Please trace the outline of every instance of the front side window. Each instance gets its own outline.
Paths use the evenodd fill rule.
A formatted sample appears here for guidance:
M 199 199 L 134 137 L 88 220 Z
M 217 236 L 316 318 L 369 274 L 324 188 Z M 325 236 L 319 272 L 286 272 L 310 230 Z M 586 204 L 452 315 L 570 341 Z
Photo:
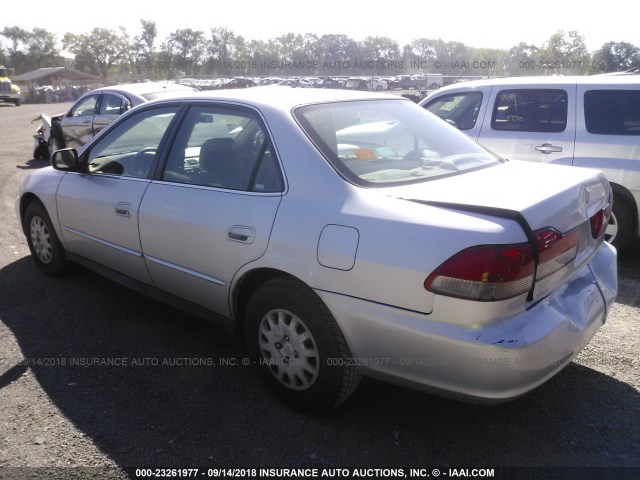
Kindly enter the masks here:
M 257 114 L 250 110 L 211 106 L 192 106 L 183 121 L 174 141 L 162 177 L 164 181 L 233 190 L 266 193 L 279 192 L 283 190 L 283 181 L 279 166 L 268 137 Z
M 568 99 L 566 90 L 542 89 L 516 89 L 500 91 L 496 98 L 492 118 L 492 129 L 501 131 L 552 132 L 558 133 L 565 130 L 567 122 Z
M 587 131 L 592 134 L 613 135 L 640 135 L 640 90 L 593 90 L 585 92 L 584 98 L 585 120 Z
M 481 106 L 483 95 L 481 92 L 467 92 L 465 93 L 458 93 L 441 96 L 425 104 L 424 108 L 461 130 L 469 130 L 475 126 Z
M 98 94 L 96 95 L 91 95 L 80 100 L 72 109 L 69 116 L 74 117 L 87 116 L 91 116 L 95 115 L 96 108 L 100 95 Z
M 148 176 L 154 163 L 157 150 L 179 107 L 163 107 L 143 111 L 126 119 L 102 137 L 88 152 L 87 160 L 89 172 L 95 174 L 107 174 L 143 178 Z
M 301 107 L 294 111 L 294 115 L 305 132 L 323 155 L 344 178 L 360 186 L 371 187 L 412 183 L 448 176 L 497 164 L 500 160 L 463 134 L 430 114 L 409 100 L 370 100 L 320 104 Z

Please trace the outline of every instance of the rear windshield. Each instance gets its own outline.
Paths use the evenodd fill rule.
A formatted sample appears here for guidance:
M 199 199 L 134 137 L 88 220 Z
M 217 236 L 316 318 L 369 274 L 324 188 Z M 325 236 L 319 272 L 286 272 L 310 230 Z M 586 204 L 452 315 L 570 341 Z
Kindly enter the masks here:
M 420 182 L 457 174 L 497 164 L 502 161 L 450 125 L 408 100 L 390 100 L 354 101 L 312 105 L 297 108 L 294 112 L 295 117 L 307 135 L 336 170 L 350 182 L 367 187 L 391 186 Z

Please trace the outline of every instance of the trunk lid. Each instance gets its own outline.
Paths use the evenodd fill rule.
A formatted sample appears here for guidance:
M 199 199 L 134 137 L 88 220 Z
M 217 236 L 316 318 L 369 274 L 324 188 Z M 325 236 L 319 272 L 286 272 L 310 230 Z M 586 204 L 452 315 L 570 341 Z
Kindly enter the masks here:
M 595 239 L 591 233 L 591 218 L 607 207 L 610 201 L 610 187 L 604 175 L 596 170 L 564 166 L 512 161 L 500 165 L 437 180 L 410 185 L 380 189 L 381 193 L 397 198 L 458 210 L 481 212 L 491 215 L 510 218 L 520 222 L 531 241 L 535 244 L 535 233 L 551 228 L 562 234 L 569 234 L 578 241 L 575 258 L 562 265 L 549 269 L 549 265 L 541 267 L 538 259 L 536 281 L 528 301 L 535 301 L 545 296 L 563 284 L 589 260 L 603 241 L 604 234 Z

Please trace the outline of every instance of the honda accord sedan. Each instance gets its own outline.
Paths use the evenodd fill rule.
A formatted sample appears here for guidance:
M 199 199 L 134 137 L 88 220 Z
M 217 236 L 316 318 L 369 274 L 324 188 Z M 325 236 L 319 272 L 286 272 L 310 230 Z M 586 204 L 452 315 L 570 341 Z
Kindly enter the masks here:
M 194 93 L 145 103 L 127 112 L 78 151 L 66 148 L 52 154 L 52 165 L 28 176 L 15 205 L 35 263 L 45 274 L 58 275 L 74 261 L 152 297 L 205 317 L 242 337 L 263 380 L 275 394 L 293 407 L 316 411 L 334 407 L 348 398 L 363 377 L 371 377 L 458 398 L 495 402 L 517 398 L 542 384 L 569 363 L 600 329 L 617 292 L 616 250 L 603 239 L 612 206 L 611 188 L 602 172 L 589 169 L 504 161 L 413 102 L 394 95 L 334 90 L 263 87 L 245 90 Z

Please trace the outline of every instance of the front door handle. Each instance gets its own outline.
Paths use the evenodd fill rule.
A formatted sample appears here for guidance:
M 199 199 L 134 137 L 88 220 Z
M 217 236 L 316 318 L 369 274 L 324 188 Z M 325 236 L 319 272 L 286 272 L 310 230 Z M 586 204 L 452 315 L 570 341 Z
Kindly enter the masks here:
M 562 147 L 555 146 L 548 143 L 546 143 L 539 146 L 536 146 L 535 149 L 536 150 L 544 154 L 548 154 L 558 152 L 562 152 Z
M 238 242 L 252 244 L 255 238 L 255 229 L 251 227 L 245 226 L 234 226 L 229 229 L 227 234 L 229 239 Z

